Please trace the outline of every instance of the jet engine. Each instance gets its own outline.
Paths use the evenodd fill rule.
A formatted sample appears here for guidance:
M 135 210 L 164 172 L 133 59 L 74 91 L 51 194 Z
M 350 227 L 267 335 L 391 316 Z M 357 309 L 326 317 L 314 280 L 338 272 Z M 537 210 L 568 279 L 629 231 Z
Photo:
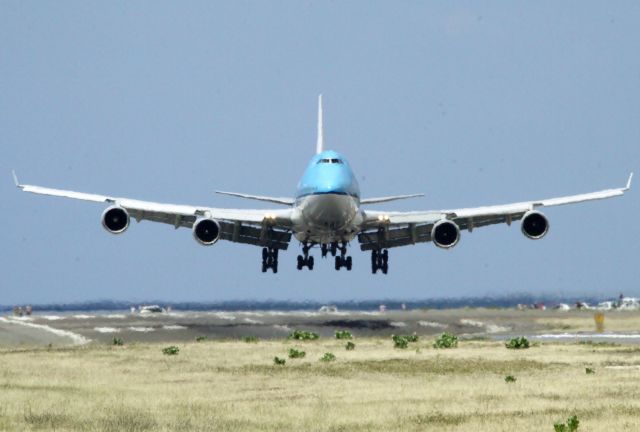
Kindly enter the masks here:
M 447 249 L 454 247 L 459 242 L 460 236 L 460 231 L 458 226 L 453 221 L 447 220 L 441 220 L 434 224 L 431 233 L 431 237 L 433 242 L 437 247 Z
M 102 224 L 105 229 L 109 232 L 113 234 L 119 234 L 124 232 L 128 228 L 130 220 L 128 212 L 124 208 L 117 206 L 111 206 L 104 211 L 102 215 Z
M 219 238 L 220 234 L 220 225 L 217 220 L 211 219 L 207 219 L 204 218 L 196 220 L 193 226 L 193 235 L 197 242 L 201 244 L 207 246 L 215 244 Z
M 531 239 L 539 239 L 545 236 L 549 229 L 549 224 L 547 218 L 541 213 L 537 211 L 529 211 L 523 216 L 521 226 L 522 233 L 527 237 Z

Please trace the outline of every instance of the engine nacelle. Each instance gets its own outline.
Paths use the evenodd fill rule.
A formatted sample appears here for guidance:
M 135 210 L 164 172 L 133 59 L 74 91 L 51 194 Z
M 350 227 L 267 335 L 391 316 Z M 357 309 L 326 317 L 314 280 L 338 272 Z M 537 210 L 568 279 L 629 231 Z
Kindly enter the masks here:
M 130 218 L 128 212 L 124 208 L 117 206 L 111 206 L 104 211 L 102 215 L 102 224 L 105 229 L 109 232 L 113 234 L 119 234 L 124 232 L 128 227 L 130 222 Z
M 549 224 L 547 218 L 541 213 L 537 211 L 529 211 L 523 216 L 521 224 L 521 229 L 523 234 L 527 237 L 531 239 L 539 239 L 545 236 L 549 229 Z
M 197 242 L 201 244 L 207 246 L 215 244 L 219 238 L 220 234 L 220 226 L 217 220 L 211 219 L 207 219 L 204 218 L 196 220 L 193 226 L 193 235 Z
M 447 220 L 441 220 L 434 224 L 431 233 L 431 238 L 433 242 L 437 247 L 447 249 L 454 247 L 459 242 L 460 236 L 460 231 L 458 226 L 453 221 Z

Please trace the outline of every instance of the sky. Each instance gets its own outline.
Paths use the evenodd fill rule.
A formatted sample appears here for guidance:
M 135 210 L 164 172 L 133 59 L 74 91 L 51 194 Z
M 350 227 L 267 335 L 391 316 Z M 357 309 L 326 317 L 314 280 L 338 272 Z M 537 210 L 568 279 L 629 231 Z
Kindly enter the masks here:
M 355 171 L 364 197 L 423 192 L 426 197 L 377 206 L 389 210 L 424 210 L 478 206 L 546 198 L 624 186 L 630 171 L 640 172 L 640 7 L 639 1 L 443 2 L 326 1 L 50 2 L 2 0 L 0 10 L 0 304 L 86 301 L 95 299 L 191 301 L 246 300 L 325 300 L 502 296 L 521 293 L 564 296 L 640 295 L 639 185 L 623 198 L 547 209 L 551 232 L 539 242 L 524 238 L 518 224 L 494 226 L 463 233 L 460 243 L 448 252 L 428 243 L 390 250 L 389 275 L 371 275 L 369 255 L 351 243 L 354 270 L 338 272 L 315 251 L 315 270 L 296 271 L 297 241 L 281 254 L 279 274 L 260 273 L 261 248 L 221 241 L 209 248 L 198 245 L 188 230 L 148 222 L 134 223 L 122 236 L 106 233 L 99 222 L 105 205 L 23 193 L 14 187 L 10 170 L 15 169 L 24 183 L 161 202 L 239 208 L 268 208 L 259 203 L 215 195 L 214 190 L 292 197 L 303 170 L 315 151 L 317 95 L 324 94 L 325 147 L 344 153 Z

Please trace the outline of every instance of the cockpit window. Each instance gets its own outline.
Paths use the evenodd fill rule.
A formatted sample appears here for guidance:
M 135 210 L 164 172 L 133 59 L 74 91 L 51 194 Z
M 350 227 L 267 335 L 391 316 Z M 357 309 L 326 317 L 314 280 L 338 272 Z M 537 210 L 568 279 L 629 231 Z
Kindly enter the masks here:
M 343 162 L 342 160 L 335 158 L 331 159 L 321 159 L 317 162 L 320 163 L 325 163 L 338 164 L 342 164 Z

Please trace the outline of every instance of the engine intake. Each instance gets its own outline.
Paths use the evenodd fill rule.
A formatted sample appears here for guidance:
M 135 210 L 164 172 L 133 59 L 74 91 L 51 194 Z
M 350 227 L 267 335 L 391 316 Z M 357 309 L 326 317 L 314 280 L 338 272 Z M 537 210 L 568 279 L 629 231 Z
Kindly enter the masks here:
M 193 236 L 200 244 L 208 246 L 216 243 L 219 238 L 220 232 L 220 226 L 217 220 L 211 219 L 198 219 L 193 226 Z
M 460 237 L 460 231 L 458 226 L 453 221 L 447 220 L 442 220 L 436 223 L 435 223 L 432 229 L 431 236 L 433 242 L 436 246 L 445 249 L 453 248 L 459 241 Z
M 102 217 L 102 224 L 105 229 L 109 232 L 113 234 L 119 234 L 124 232 L 128 228 L 130 221 L 129 215 L 127 211 L 123 208 L 118 206 L 113 206 L 108 208 L 103 212 Z
M 547 218 L 541 213 L 537 211 L 529 211 L 523 216 L 521 226 L 522 233 L 527 237 L 531 239 L 539 239 L 545 236 L 549 229 L 549 224 Z

